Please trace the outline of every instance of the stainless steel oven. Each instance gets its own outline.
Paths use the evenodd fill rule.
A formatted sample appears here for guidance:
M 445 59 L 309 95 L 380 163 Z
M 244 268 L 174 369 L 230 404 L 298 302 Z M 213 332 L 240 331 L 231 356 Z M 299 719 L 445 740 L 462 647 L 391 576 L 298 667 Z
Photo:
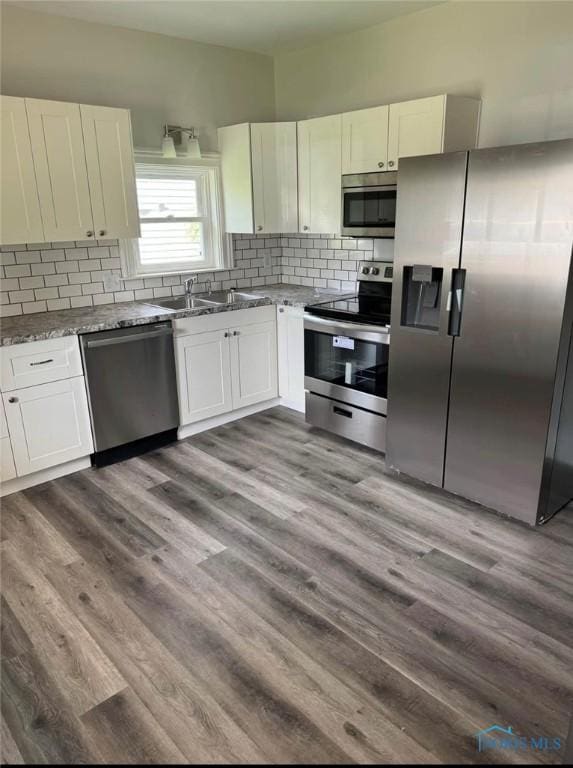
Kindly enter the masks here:
M 397 182 L 397 171 L 375 173 L 342 175 L 341 235 L 348 236 L 384 238 L 393 238 L 395 229 Z
M 309 423 L 384 452 L 386 448 L 386 421 L 389 343 L 389 330 L 380 326 L 341 322 L 304 314 L 306 418 Z

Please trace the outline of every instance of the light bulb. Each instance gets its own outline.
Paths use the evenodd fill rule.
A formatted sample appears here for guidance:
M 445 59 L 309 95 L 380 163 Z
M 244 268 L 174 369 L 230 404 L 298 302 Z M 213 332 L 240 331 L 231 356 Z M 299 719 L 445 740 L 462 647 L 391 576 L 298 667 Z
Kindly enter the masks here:
M 164 158 L 176 158 L 176 151 L 173 139 L 170 135 L 165 135 L 162 140 L 162 154 Z
M 201 151 L 198 139 L 194 137 L 189 137 L 187 144 L 187 150 L 186 154 L 188 158 L 199 159 L 201 158 Z

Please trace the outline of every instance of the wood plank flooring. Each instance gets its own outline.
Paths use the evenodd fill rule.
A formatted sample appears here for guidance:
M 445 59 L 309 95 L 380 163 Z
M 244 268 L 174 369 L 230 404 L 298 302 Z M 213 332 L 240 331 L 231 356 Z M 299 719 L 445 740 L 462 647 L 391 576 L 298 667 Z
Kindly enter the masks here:
M 573 707 L 573 507 L 568 507 L 543 528 L 532 530 L 440 491 L 387 473 L 381 455 L 306 426 L 301 415 L 278 407 L 108 468 L 86 470 L 4 498 L 2 505 L 2 761 L 16 763 L 560 763 L 563 751 L 476 751 L 476 731 L 497 723 L 525 737 L 565 737 Z

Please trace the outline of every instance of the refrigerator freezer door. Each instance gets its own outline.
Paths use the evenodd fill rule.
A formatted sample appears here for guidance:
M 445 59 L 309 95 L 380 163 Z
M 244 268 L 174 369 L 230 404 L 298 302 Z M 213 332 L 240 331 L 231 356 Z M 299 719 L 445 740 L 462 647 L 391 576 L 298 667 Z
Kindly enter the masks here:
M 442 485 L 453 338 L 448 333 L 449 320 L 448 301 L 453 270 L 459 267 L 466 177 L 467 152 L 400 159 L 392 305 L 388 400 L 387 439 L 387 465 L 436 485 Z
M 536 523 L 548 435 L 573 240 L 573 140 L 470 151 L 461 267 L 467 269 L 460 333 L 454 345 L 444 488 L 532 524 Z

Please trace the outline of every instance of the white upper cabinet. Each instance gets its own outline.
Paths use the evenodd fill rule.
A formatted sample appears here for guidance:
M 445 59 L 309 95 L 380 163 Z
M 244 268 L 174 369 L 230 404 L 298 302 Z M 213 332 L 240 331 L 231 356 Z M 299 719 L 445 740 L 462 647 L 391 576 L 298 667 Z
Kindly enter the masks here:
M 139 226 L 130 117 L 128 110 L 24 98 L 0 97 L 2 120 L 0 167 L 0 186 L 2 194 L 0 244 L 5 245 L 35 242 L 85 240 L 92 238 L 139 238 Z
M 342 116 L 342 174 L 352 174 L 388 171 L 388 131 L 389 109 L 388 105 L 345 113 Z
M 26 99 L 26 106 L 45 238 L 49 241 L 82 240 L 93 236 L 93 223 L 79 104 L 30 99 Z
M 0 101 L 1 124 L 0 129 L 1 146 L 0 151 L 0 194 L 1 200 L 0 223 L 0 243 L 5 245 L 32 242 L 41 242 L 45 241 L 40 209 L 24 98 L 1 96 Z
M 442 95 L 389 105 L 388 155 L 388 170 L 394 170 L 398 168 L 400 157 L 415 156 L 475 148 L 477 140 L 480 107 L 481 101 L 464 97 Z
M 254 223 L 256 232 L 277 233 L 298 232 L 297 177 L 297 134 L 295 121 L 281 123 L 256 123 L 251 125 L 251 152 L 253 187 Z
M 298 123 L 299 203 L 299 231 L 317 233 L 337 233 L 340 229 L 342 115 L 334 115 L 302 121 Z
M 130 116 L 129 110 L 95 106 L 80 105 L 80 110 L 83 133 L 95 238 L 135 238 L 140 237 Z
M 258 233 L 297 232 L 297 170 L 296 122 L 284 123 L 247 123 L 220 128 L 218 134 L 223 183 L 226 231 L 236 233 Z

